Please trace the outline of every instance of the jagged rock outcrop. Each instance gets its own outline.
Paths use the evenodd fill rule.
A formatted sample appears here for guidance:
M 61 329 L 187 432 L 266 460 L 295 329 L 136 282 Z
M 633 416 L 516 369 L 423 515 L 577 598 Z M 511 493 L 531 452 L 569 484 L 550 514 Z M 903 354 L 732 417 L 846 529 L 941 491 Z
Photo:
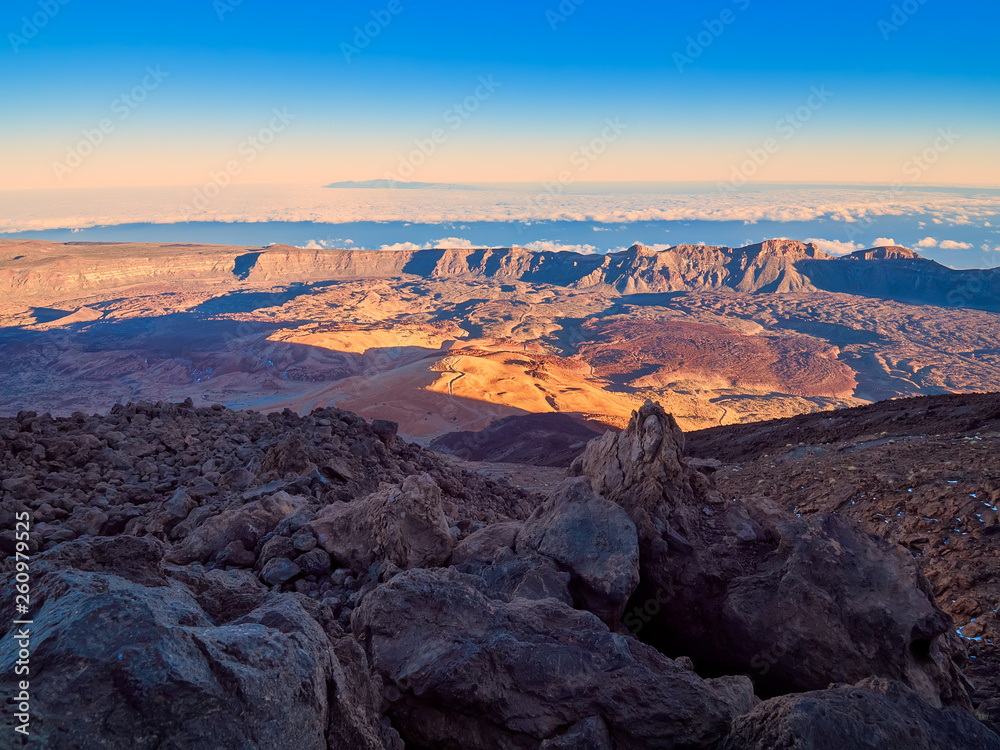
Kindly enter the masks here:
M 880 247 L 861 250 L 843 258 L 829 255 L 810 243 L 786 239 L 773 239 L 739 248 L 685 244 L 655 249 L 638 244 L 619 252 L 600 254 L 532 251 L 524 248 L 440 248 L 398 251 L 302 248 L 278 244 L 260 248 L 140 243 L 119 248 L 104 244 L 98 257 L 93 247 L 78 247 L 73 243 L 31 243 L 48 249 L 8 262 L 0 271 L 0 291 L 26 300 L 40 295 L 79 299 L 82 293 L 127 287 L 143 283 L 187 280 L 239 287 L 336 280 L 385 279 L 412 276 L 435 280 L 465 280 L 518 281 L 584 289 L 600 289 L 624 295 L 685 291 L 728 290 L 749 293 L 783 293 L 815 290 L 840 291 L 928 304 L 943 304 L 996 309 L 1000 303 L 995 291 L 997 270 L 957 271 L 926 259 L 904 247 Z
M 683 454 L 683 438 L 673 419 L 657 405 L 647 404 L 635 414 L 626 431 L 593 441 L 572 469 L 589 478 L 597 492 L 622 505 L 638 527 L 642 560 L 640 585 L 633 598 L 639 618 L 627 621 L 643 638 L 670 653 L 689 655 L 705 670 L 748 673 L 765 694 L 820 689 L 832 682 L 854 682 L 873 675 L 906 681 L 928 704 L 970 706 L 967 685 L 959 669 L 965 651 L 951 630 L 951 619 L 936 606 L 931 590 L 914 561 L 904 550 L 863 533 L 835 515 L 822 514 L 803 520 L 766 502 L 725 500 L 706 477 L 687 463 Z M 654 613 L 645 606 L 655 601 Z

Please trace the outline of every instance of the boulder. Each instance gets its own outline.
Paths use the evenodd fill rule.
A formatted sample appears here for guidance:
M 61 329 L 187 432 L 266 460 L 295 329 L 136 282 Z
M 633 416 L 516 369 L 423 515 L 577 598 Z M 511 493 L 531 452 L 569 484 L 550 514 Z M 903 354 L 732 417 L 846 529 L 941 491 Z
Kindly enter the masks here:
M 1000 738 L 965 711 L 954 707 L 934 708 L 923 702 L 915 692 L 900 682 L 872 677 L 856 685 L 837 685 L 828 689 L 774 698 L 763 703 L 750 712 L 736 719 L 732 733 L 722 746 L 723 750 L 880 750 L 887 748 L 905 748 L 909 750 L 1000 750 Z
M 376 419 L 371 422 L 372 429 L 376 436 L 387 446 L 391 445 L 397 434 L 399 426 L 397 422 L 383 419 Z
M 630 596 L 639 582 L 639 549 L 636 527 L 621 507 L 595 494 L 585 478 L 575 478 L 564 481 L 532 514 L 517 537 L 516 548 L 519 553 L 532 551 L 552 559 L 559 569 L 570 573 L 570 591 L 578 607 L 591 611 L 612 627 L 621 619 Z
M 290 580 L 301 573 L 301 569 L 298 565 L 287 558 L 281 557 L 275 557 L 268 561 L 263 567 L 260 573 L 261 580 L 272 586 L 278 586 Z
M 260 539 L 276 527 L 281 520 L 291 515 L 304 506 L 307 501 L 303 498 L 289 495 L 284 492 L 279 492 L 241 506 L 234 507 L 214 515 L 209 515 L 177 546 L 171 552 L 169 557 L 172 562 L 183 564 L 197 561 L 205 562 L 226 548 L 232 541 L 240 540 L 247 549 L 253 549 Z
M 295 563 L 299 566 L 305 574 L 318 576 L 330 571 L 331 565 L 331 559 L 328 553 L 324 549 L 315 548 L 302 554 L 296 558 Z
M 454 547 L 449 561 L 449 565 L 460 565 L 467 562 L 489 563 L 493 561 L 497 553 L 504 548 L 512 550 L 518 535 L 523 527 L 523 523 L 516 521 L 507 521 L 488 525 L 474 532 L 460 542 Z
M 379 716 L 380 691 L 369 679 L 363 652 L 326 632 L 297 596 L 260 594 L 256 600 L 233 588 L 231 597 L 214 596 L 220 607 L 209 616 L 186 584 L 164 576 L 158 558 L 148 561 L 147 570 L 139 572 L 139 551 L 155 552 L 155 542 L 125 538 L 103 541 L 91 556 L 89 540 L 75 541 L 36 559 L 33 580 L 34 621 L 31 627 L 31 743 L 73 750 L 100 748 L 311 748 L 328 750 L 328 738 L 339 738 L 342 747 L 401 750 L 401 741 Z M 6 695 L 16 695 L 14 627 L 0 642 L 0 688 Z M 8 710 L 0 721 L 0 732 L 12 737 L 15 717 Z M 242 579 L 218 576 L 204 588 L 225 586 Z M 228 608 L 237 599 L 253 609 Z M 119 569 L 114 552 L 127 563 Z M 71 561 L 91 570 L 66 567 Z
M 366 596 L 352 617 L 352 628 L 375 670 L 385 679 L 388 713 L 409 745 L 415 748 L 537 748 L 574 732 L 599 744 L 601 734 L 595 718 L 605 724 L 612 746 L 625 750 L 654 747 L 711 748 L 725 736 L 733 719 L 751 709 L 755 702 L 750 681 L 743 676 L 706 680 L 635 639 L 612 633 L 596 616 L 551 599 L 516 598 L 507 603 L 487 597 L 482 579 L 450 569 L 404 571 Z
M 453 541 L 447 519 L 443 512 L 441 490 L 428 474 L 410 475 L 399 485 L 384 485 L 376 492 L 363 499 L 347 503 L 334 503 L 324 508 L 308 526 L 324 550 L 339 564 L 357 571 L 365 570 L 377 561 L 386 560 L 403 569 L 442 565 L 452 553 Z

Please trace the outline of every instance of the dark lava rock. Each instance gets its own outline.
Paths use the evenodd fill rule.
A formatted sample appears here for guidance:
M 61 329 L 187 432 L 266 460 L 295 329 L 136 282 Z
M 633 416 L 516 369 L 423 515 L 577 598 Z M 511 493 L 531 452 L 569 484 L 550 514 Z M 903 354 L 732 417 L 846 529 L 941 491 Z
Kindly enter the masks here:
M 272 586 L 276 586 L 285 583 L 301 573 L 301 569 L 298 565 L 287 558 L 281 557 L 275 557 L 268 561 L 264 566 L 260 573 L 260 578 L 266 583 Z
M 887 748 L 899 748 L 907 750 L 930 750 L 953 749 L 1000 750 L 1000 738 L 977 721 L 968 712 L 952 707 L 937 709 L 928 705 L 912 690 L 901 683 L 884 679 L 872 678 L 853 686 L 839 685 L 826 690 L 779 697 L 766 701 L 734 722 L 733 733 L 723 745 L 723 750 L 880 750 Z
M 330 571 L 331 565 L 331 559 L 328 553 L 321 549 L 315 548 L 303 554 L 296 558 L 295 562 L 302 570 L 306 575 L 321 575 Z
M 725 501 L 701 469 L 717 466 L 687 459 L 673 421 L 655 407 L 644 407 L 624 434 L 594 440 L 575 468 L 580 475 L 543 498 L 481 476 L 338 409 L 265 414 L 196 408 L 189 402 L 117 405 L 106 415 L 59 419 L 27 412 L 0 422 L 0 612 L 13 612 L 17 587 L 17 519 L 31 516 L 32 746 L 75 750 L 231 748 L 403 750 L 402 733 L 413 750 L 484 748 L 627 748 L 804 747 L 834 738 L 842 746 L 871 737 L 892 744 L 912 729 L 911 746 L 995 747 L 970 712 L 959 665 L 964 655 L 909 554 L 861 533 L 834 514 L 796 516 L 763 500 Z M 9 619 L 0 636 L 0 693 L 15 696 L 17 645 Z M 11 711 L 0 718 L 0 737 L 14 738 Z M 974 618 L 981 606 L 970 598 L 954 605 Z M 965 587 L 972 578 L 956 570 L 950 586 Z M 790 692 L 760 705 L 752 684 L 764 696 Z M 992 710 L 994 697 L 984 695 L 976 710 Z
M 548 500 L 538 507 L 525 523 L 517 538 L 517 552 L 531 550 L 552 559 L 560 569 L 571 573 L 570 590 L 578 607 L 593 612 L 612 628 L 621 619 L 629 598 L 639 582 L 639 547 L 635 526 L 621 507 L 595 494 L 585 478 L 569 479 L 556 488 Z
M 449 569 L 405 571 L 371 593 L 354 613 L 352 625 L 374 668 L 387 680 L 388 713 L 409 744 L 422 748 L 538 748 L 542 741 L 558 738 L 589 717 L 599 717 L 608 727 L 614 748 L 674 747 L 712 748 L 728 733 L 731 720 L 749 710 L 754 702 L 750 682 L 744 676 L 705 680 L 637 640 L 612 633 L 595 615 L 573 609 L 552 599 L 515 599 L 508 603 L 486 597 L 482 580 Z
M 399 426 L 396 422 L 383 419 L 376 419 L 372 421 L 372 430 L 385 445 L 389 446 L 397 435 Z
M 625 431 L 593 441 L 573 466 L 574 472 L 587 476 L 596 491 L 623 506 L 638 527 L 642 557 L 641 583 L 632 604 L 644 611 L 648 601 L 662 604 L 646 623 L 625 621 L 645 639 L 669 653 L 687 655 L 708 672 L 741 672 L 750 675 L 765 694 L 820 689 L 834 682 L 856 682 L 872 675 L 905 681 L 932 705 L 952 704 L 971 708 L 967 684 L 957 665 L 965 653 L 915 561 L 905 551 L 862 532 L 831 513 L 803 520 L 769 503 L 726 501 L 704 475 L 687 465 L 683 455 L 683 436 L 675 421 L 656 404 L 647 404 L 633 417 Z
M 187 587 L 161 576 L 158 559 L 150 560 L 146 572 L 136 570 L 139 539 L 124 538 L 100 541 L 102 551 L 87 563 L 85 547 L 79 541 L 69 555 L 42 556 L 36 563 L 32 600 L 37 601 L 32 629 L 31 680 L 31 745 L 71 750 L 97 748 L 312 748 L 326 750 L 330 736 L 339 736 L 365 749 L 401 747 L 394 733 L 381 722 L 376 692 L 350 690 L 367 671 L 362 654 L 334 647 L 332 638 L 294 595 L 271 595 L 250 611 L 225 620 L 209 617 Z M 17 645 L 9 636 L 0 645 L 0 690 L 15 696 Z M 7 711 L 0 725 L 5 737 L 13 737 L 13 715 Z M 100 572 L 64 567 L 74 556 L 86 568 L 104 569 Z M 114 558 L 127 561 L 120 572 Z

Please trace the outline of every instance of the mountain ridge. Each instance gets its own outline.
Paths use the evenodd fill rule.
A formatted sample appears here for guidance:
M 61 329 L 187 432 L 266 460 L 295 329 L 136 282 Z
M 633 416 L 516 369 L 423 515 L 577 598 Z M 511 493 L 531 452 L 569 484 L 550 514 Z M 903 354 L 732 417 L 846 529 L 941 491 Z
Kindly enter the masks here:
M 599 290 L 622 296 L 700 291 L 727 291 L 752 294 L 827 291 L 877 297 L 907 303 L 1000 310 L 1000 269 L 956 271 L 900 246 L 881 246 L 860 250 L 846 256 L 832 256 L 811 243 L 785 239 L 773 239 L 741 247 L 681 244 L 661 250 L 637 243 L 625 250 L 603 254 L 530 250 L 519 246 L 496 248 L 441 247 L 413 250 L 316 249 L 277 244 L 262 248 L 238 246 L 184 246 L 141 243 L 110 246 L 98 256 L 93 248 L 67 243 L 0 241 L 0 292 L 19 296 L 108 289 L 155 281 L 193 279 L 243 282 L 250 284 L 416 277 L 432 280 L 486 280 L 504 283 L 542 284 L 579 290 Z M 35 251 L 10 257 L 5 250 L 17 248 Z M 108 254 L 120 256 L 121 262 L 109 262 Z
M 279 280 L 292 269 L 304 280 L 316 271 L 332 278 L 373 278 L 412 275 L 435 280 L 469 278 L 544 284 L 583 290 L 601 288 L 624 296 L 714 290 L 755 294 L 830 291 L 873 296 L 909 303 L 1000 310 L 1000 294 L 992 289 L 1000 279 L 1000 270 L 954 270 L 925 258 L 911 249 L 894 246 L 873 247 L 844 256 L 829 255 L 814 244 L 792 240 L 775 239 L 740 247 L 682 244 L 661 250 L 637 243 L 625 250 L 603 254 L 537 251 L 515 246 L 507 248 L 434 248 L 411 251 L 365 250 L 304 250 L 287 246 L 272 246 L 264 251 L 250 275 L 258 280 Z

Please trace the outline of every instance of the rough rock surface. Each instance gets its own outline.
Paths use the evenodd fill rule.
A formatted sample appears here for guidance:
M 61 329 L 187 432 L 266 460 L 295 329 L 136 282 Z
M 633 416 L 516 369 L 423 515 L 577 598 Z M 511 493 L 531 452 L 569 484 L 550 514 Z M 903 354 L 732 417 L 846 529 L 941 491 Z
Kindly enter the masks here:
M 359 748 L 401 747 L 401 743 L 379 714 L 379 692 L 347 689 L 357 683 L 368 684 L 364 654 L 333 641 L 350 639 L 335 626 L 325 632 L 315 603 L 294 594 L 273 594 L 243 571 L 186 571 L 179 582 L 161 563 L 163 545 L 152 540 L 124 537 L 74 540 L 38 557 L 34 565 L 32 645 L 32 736 L 45 746 L 64 748 L 155 748 L 169 740 L 171 747 L 293 747 L 325 749 L 331 737 L 339 737 Z M 0 646 L 0 669 L 7 679 L 18 656 L 15 642 L 8 638 Z M 4 736 L 13 737 L 10 713 L 5 711 Z M 230 605 L 219 610 L 220 598 Z
M 733 733 L 722 746 L 723 750 L 880 750 L 886 748 L 905 748 L 909 750 L 937 750 L 945 748 L 979 748 L 983 750 L 1000 750 L 1000 739 L 965 711 L 951 707 L 939 710 L 932 709 L 911 690 L 901 683 L 885 679 L 871 678 L 856 685 L 838 685 L 825 690 L 785 696 L 768 700 L 734 722 Z
M 973 700 L 977 714 L 995 730 L 1000 729 L 1000 544 L 1000 393 L 946 395 L 887 401 L 855 409 L 821 413 L 784 420 L 713 429 L 688 435 L 688 447 L 698 455 L 723 459 L 714 478 L 726 498 L 762 495 L 806 518 L 818 512 L 836 512 L 864 530 L 904 547 L 917 561 L 933 587 L 938 605 L 954 619 L 954 627 L 971 655 L 964 671 L 977 690 Z
M 307 527 L 318 538 L 320 546 L 338 563 L 357 571 L 365 570 L 376 560 L 387 561 L 402 569 L 440 565 L 449 557 L 454 542 L 442 505 L 441 489 L 427 473 L 407 477 L 400 486 L 388 485 L 363 500 L 349 503 L 336 503 L 325 507 Z
M 557 600 L 516 598 L 507 603 L 486 596 L 482 580 L 454 571 L 413 570 L 400 574 L 369 596 L 354 615 L 353 627 L 373 666 L 386 678 L 390 716 L 405 738 L 419 747 L 451 748 L 534 748 L 569 731 L 580 722 L 596 716 L 607 725 L 614 748 L 711 747 L 728 733 L 731 720 L 750 709 L 754 702 L 751 684 L 744 676 L 707 680 L 634 639 L 611 633 L 594 615 L 574 610 Z
M 533 551 L 552 559 L 560 569 L 570 573 L 570 592 L 580 608 L 593 612 L 612 628 L 620 621 L 629 598 L 639 582 L 639 547 L 635 526 L 620 507 L 594 493 L 584 478 L 568 480 L 554 490 L 550 498 L 536 509 L 517 536 L 516 549 L 519 553 Z
M 621 504 L 635 521 L 644 553 L 640 587 L 632 601 L 663 603 L 640 631 L 641 637 L 671 653 L 688 655 L 708 671 L 736 670 L 751 675 L 764 694 L 820 689 L 833 682 L 855 682 L 872 675 L 905 681 L 933 705 L 952 704 L 971 707 L 967 685 L 957 665 L 964 660 L 964 650 L 952 631 L 950 618 L 935 604 L 931 590 L 911 556 L 901 549 L 871 537 L 835 515 L 821 514 L 804 520 L 768 502 L 725 500 L 702 473 L 688 465 L 683 454 L 683 436 L 672 418 L 657 405 L 647 404 L 637 413 L 625 431 L 593 441 L 572 468 L 590 479 L 596 491 Z
M 400 439 L 390 423 L 374 426 L 337 409 L 263 415 L 181 404 L 143 403 L 115 407 L 109 415 L 59 419 L 27 413 L 0 422 L 0 611 L 13 612 L 18 589 L 16 552 L 30 557 L 32 746 L 57 748 L 360 748 L 364 750 L 449 748 L 706 748 L 813 736 L 829 723 L 832 737 L 877 714 L 887 737 L 904 725 L 928 743 L 953 728 L 953 747 L 990 747 L 997 740 L 969 714 L 950 621 L 933 603 L 911 557 L 828 514 L 801 519 L 762 500 L 726 501 L 680 448 L 682 437 L 662 411 L 646 406 L 623 435 L 595 440 L 571 478 L 542 497 L 490 479 Z M 0 642 L 0 695 L 14 696 L 17 643 L 8 624 Z M 870 677 L 901 681 L 864 683 L 848 708 L 830 681 L 857 683 Z M 761 697 L 821 688 L 819 703 L 784 694 L 760 705 Z M 13 713 L 6 712 L 0 730 L 16 744 Z M 17 536 L 15 523 L 26 514 L 32 521 L 27 540 Z
M 31 560 L 33 742 L 60 748 L 204 747 L 399 748 L 399 737 L 381 715 L 381 682 L 371 675 L 360 647 L 344 629 L 359 599 L 376 585 L 380 573 L 341 565 L 322 548 L 309 525 L 323 508 L 381 505 L 377 538 L 390 560 L 419 565 L 447 557 L 454 543 L 488 523 L 526 517 L 530 511 L 523 492 L 451 466 L 432 453 L 395 438 L 383 424 L 380 434 L 352 414 L 328 408 L 303 418 L 289 412 L 264 415 L 179 404 L 143 403 L 115 407 L 109 415 L 57 419 L 28 412 L 0 422 L 0 522 L 13 533 L 15 514 L 28 513 L 33 522 L 27 549 Z M 14 696 L 16 643 L 8 637 L 0 645 L 0 692 Z M 10 556 L 0 566 L 0 603 L 13 612 L 15 560 Z M 16 536 L 1 539 L 4 556 L 16 552 Z M 0 730 L 13 738 L 9 711 Z

